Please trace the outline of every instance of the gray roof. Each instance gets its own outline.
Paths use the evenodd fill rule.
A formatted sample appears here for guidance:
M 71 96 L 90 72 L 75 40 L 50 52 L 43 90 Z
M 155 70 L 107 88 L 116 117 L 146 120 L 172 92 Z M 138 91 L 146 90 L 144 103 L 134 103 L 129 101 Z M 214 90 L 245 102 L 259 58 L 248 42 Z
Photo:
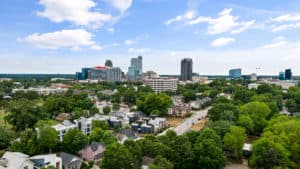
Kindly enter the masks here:
M 82 161 L 79 157 L 78 157 L 74 155 L 63 152 L 59 154 L 61 155 L 60 156 L 62 159 L 62 164 L 65 166 L 71 163 L 80 163 L 81 165 Z
M 24 162 L 29 161 L 27 162 L 34 164 L 29 160 L 29 156 L 25 154 L 18 152 L 7 152 L 2 156 L 1 160 L 7 160 L 7 162 L 6 167 L 2 166 L 0 166 L 0 169 L 18 169 L 22 166 Z

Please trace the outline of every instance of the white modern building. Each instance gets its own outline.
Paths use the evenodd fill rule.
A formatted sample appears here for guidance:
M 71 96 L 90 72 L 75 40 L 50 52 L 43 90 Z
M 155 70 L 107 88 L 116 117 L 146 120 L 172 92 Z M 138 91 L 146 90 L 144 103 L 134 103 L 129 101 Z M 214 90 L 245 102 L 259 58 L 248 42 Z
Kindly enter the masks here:
M 54 128 L 58 133 L 58 135 L 59 141 L 63 141 L 63 137 L 69 130 L 77 128 L 76 124 L 74 124 L 67 120 L 66 119 L 63 123 L 52 126 L 52 128 Z
M 89 135 L 91 133 L 92 129 L 92 121 L 95 120 L 107 121 L 109 120 L 109 116 L 105 116 L 95 115 L 95 116 L 87 118 L 83 117 L 78 118 L 80 119 L 74 120 L 75 124 L 79 130 L 81 130 L 85 135 Z
M 46 95 L 58 93 L 62 93 L 67 91 L 69 89 L 65 88 L 61 88 L 57 87 L 58 88 L 45 87 L 31 88 L 33 87 L 26 89 L 14 89 L 13 88 L 12 93 L 15 93 L 19 91 L 25 91 L 23 92 L 32 91 L 36 92 L 40 95 Z
M 150 79 L 146 79 L 145 81 L 146 85 L 150 86 L 154 92 L 158 93 L 168 91 L 175 91 L 177 90 L 178 80 L 179 79 L 162 78 L 152 78 Z

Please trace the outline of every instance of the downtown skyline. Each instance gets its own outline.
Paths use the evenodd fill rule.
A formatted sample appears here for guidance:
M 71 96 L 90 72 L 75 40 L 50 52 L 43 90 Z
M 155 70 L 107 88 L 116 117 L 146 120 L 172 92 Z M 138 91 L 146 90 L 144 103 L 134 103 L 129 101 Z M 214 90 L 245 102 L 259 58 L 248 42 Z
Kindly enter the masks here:
M 224 2 L 201 0 L 174 1 L 168 0 L 72 0 L 72 4 L 66 0 L 4 0 L 1 5 L 0 48 L 0 73 L 74 73 L 82 67 L 90 67 L 104 64 L 105 60 L 111 59 L 114 65 L 119 67 L 126 72 L 132 57 L 143 56 L 144 70 L 153 70 L 161 74 L 180 74 L 180 61 L 184 58 L 193 58 L 193 71 L 203 75 L 227 75 L 229 70 L 233 68 L 242 68 L 244 74 L 256 73 L 260 75 L 278 75 L 278 72 L 290 67 L 295 75 L 300 74 L 300 42 L 298 38 L 300 25 L 300 3 L 295 0 L 288 0 L 284 2 L 261 1 L 242 2 L 231 0 Z

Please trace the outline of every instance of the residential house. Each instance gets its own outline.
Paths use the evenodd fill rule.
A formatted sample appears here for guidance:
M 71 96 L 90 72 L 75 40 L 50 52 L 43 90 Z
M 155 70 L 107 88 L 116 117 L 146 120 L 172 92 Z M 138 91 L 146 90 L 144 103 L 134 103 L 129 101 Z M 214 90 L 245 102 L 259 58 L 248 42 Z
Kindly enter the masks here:
M 120 130 L 116 135 L 119 143 L 122 144 L 127 140 L 136 140 L 138 137 L 138 133 L 130 129 L 126 129 L 124 128 Z
M 18 152 L 6 152 L 0 159 L 0 169 L 34 169 L 34 163 L 31 161 L 30 160 L 28 155 Z
M 42 167 L 49 167 L 51 166 L 56 168 L 54 169 L 62 169 L 62 161 L 61 157 L 59 157 L 55 154 L 49 154 L 45 155 L 38 155 L 31 157 L 30 156 L 30 160 L 34 163 L 34 169 L 40 169 Z
M 92 142 L 90 145 L 88 145 L 83 149 L 79 151 L 79 154 L 81 158 L 87 161 L 95 160 L 96 161 L 100 160 L 102 157 L 106 147 L 105 143 Z
M 80 169 L 80 168 L 82 164 L 82 159 L 74 155 L 63 152 L 59 154 L 61 155 L 60 156 L 62 160 L 62 165 L 64 169 Z
M 210 97 L 204 97 L 206 98 L 198 99 L 195 101 L 190 102 L 190 107 L 193 109 L 200 109 L 204 107 L 213 101 L 212 100 Z
M 174 106 L 173 107 L 168 109 L 168 114 L 171 116 L 181 117 L 185 117 L 190 113 L 191 109 L 187 104 L 180 104 L 182 105 Z

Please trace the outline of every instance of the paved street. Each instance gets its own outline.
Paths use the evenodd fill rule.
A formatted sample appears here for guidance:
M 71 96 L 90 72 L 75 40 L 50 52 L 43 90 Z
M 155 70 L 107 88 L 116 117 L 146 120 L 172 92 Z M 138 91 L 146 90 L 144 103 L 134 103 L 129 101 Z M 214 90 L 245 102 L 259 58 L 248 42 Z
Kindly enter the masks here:
M 159 134 L 160 135 L 164 135 L 168 130 L 172 130 L 176 132 L 178 134 L 176 135 L 181 135 L 190 130 L 190 128 L 194 125 L 192 124 L 196 124 L 196 122 L 200 119 L 204 118 L 206 115 L 207 117 L 208 111 L 210 107 L 208 108 L 206 108 L 206 109 L 194 112 L 194 114 L 190 117 L 186 118 L 183 123 L 182 123 L 176 127 L 175 128 L 171 128 Z

